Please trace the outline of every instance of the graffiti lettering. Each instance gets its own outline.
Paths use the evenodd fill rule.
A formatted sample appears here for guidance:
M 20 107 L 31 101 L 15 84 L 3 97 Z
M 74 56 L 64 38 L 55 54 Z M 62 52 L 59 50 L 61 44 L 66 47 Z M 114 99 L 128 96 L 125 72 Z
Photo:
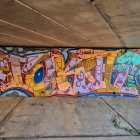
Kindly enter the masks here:
M 127 50 L 123 55 L 119 49 L 113 50 L 103 50 L 85 49 L 67 48 L 67 50 L 61 48 L 59 49 L 48 49 L 44 52 L 35 52 L 25 54 L 24 56 L 14 52 L 5 52 L 1 50 L 0 57 L 0 96 L 10 95 L 12 90 L 17 91 L 18 96 L 49 96 L 68 95 L 72 96 L 81 95 L 106 96 L 110 95 L 115 96 L 122 96 L 140 97 L 140 55 L 136 52 Z

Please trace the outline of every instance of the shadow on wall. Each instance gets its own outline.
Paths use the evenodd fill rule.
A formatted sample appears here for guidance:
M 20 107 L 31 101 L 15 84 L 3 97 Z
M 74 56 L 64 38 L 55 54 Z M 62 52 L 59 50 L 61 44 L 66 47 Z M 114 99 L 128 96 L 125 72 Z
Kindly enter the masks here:
M 38 96 L 62 96 L 66 95 L 71 96 L 108 96 L 139 97 L 140 89 L 140 55 L 136 52 L 128 50 L 124 54 L 118 49 L 102 49 L 98 50 L 94 49 L 62 48 L 56 49 L 52 48 L 48 49 L 43 49 L 39 51 L 34 49 L 29 50 L 23 53 L 23 48 L 18 48 L 18 52 L 9 47 L 1 49 L 0 58 L 0 96 Z

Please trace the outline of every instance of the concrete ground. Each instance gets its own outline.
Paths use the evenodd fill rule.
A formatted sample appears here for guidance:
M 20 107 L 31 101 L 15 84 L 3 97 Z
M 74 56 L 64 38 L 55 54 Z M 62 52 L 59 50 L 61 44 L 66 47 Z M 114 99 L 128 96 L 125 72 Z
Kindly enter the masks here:
M 13 97 L 0 97 L 0 140 L 47 140 L 45 139 L 54 140 L 85 140 L 83 139 L 92 140 L 140 140 L 140 99 L 112 98 L 79 98 L 59 97 L 45 98 L 37 97 L 33 98 Z

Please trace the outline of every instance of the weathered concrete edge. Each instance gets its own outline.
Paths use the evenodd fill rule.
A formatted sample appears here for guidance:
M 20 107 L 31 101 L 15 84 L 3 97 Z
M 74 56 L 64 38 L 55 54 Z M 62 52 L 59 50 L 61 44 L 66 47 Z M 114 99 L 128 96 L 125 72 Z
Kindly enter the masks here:
M 92 140 L 92 139 L 99 140 L 97 139 L 101 140 L 105 139 L 106 140 L 116 140 L 116 138 L 119 139 L 127 140 L 131 138 L 133 140 L 137 139 L 136 140 L 140 139 L 140 136 L 137 135 L 131 136 L 124 135 L 120 136 L 122 135 L 118 136 L 83 136 L 79 135 L 81 136 L 52 136 L 48 137 L 50 136 L 46 137 L 13 137 L 1 138 L 0 140 L 42 140 L 49 139 L 54 140 L 52 139 L 56 140 L 54 139 L 64 140 L 68 140 L 72 139 L 76 140 L 76 139 L 78 140 L 83 139 Z

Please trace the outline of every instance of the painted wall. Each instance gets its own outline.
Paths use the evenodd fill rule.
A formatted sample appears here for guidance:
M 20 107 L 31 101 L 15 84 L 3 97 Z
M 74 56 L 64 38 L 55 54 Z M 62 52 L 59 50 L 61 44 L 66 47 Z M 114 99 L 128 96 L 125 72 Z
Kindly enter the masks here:
M 58 49 L 44 49 L 41 51 L 29 50 L 23 53 L 21 49 L 20 53 L 13 50 L 9 50 L 1 49 L 0 58 L 0 96 L 60 96 L 64 95 L 71 96 L 108 96 L 139 97 L 140 91 L 140 55 L 139 51 L 129 50 L 124 53 L 121 52 L 121 50 L 111 50 L 107 49 L 105 50 L 85 49 L 67 48 L 65 49 L 62 48 Z

